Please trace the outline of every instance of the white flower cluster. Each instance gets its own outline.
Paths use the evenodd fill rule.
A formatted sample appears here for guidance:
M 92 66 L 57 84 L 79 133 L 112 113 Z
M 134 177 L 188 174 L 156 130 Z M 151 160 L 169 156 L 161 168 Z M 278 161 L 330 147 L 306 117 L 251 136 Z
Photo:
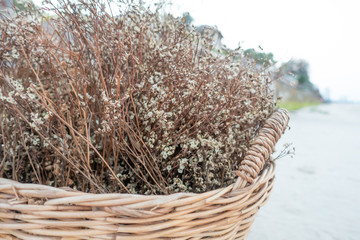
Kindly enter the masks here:
M 179 160 L 179 166 L 178 171 L 179 173 L 183 173 L 185 167 L 188 161 L 188 159 L 184 158 L 183 158 Z

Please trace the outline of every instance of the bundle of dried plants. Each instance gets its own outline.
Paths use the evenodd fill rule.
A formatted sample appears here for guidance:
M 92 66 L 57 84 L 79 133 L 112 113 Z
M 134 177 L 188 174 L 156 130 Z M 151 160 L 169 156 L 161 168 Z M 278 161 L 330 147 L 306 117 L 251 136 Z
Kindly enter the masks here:
M 0 176 L 18 181 L 70 187 L 87 192 L 126 192 L 146 194 L 167 194 L 180 191 L 193 192 L 203 192 L 231 184 L 236 177 L 235 173 L 258 129 L 274 110 L 274 102 L 270 87 L 271 80 L 265 70 L 245 60 L 239 51 L 232 50 L 223 55 L 214 49 L 211 37 L 201 36 L 181 19 L 161 14 L 159 9 L 153 11 L 141 4 L 117 2 L 117 14 L 109 11 L 107 2 L 81 0 L 75 4 L 70 1 L 48 2 L 49 10 L 56 16 L 48 17 L 33 9 L 18 12 L 11 18 L 4 16 L 0 17 Z

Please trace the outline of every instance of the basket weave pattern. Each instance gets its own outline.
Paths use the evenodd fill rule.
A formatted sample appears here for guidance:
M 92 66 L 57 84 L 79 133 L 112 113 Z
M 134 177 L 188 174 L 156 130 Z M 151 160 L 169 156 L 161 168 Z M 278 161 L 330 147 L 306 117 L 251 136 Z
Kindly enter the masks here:
M 191 193 L 177 193 L 169 195 L 160 195 L 108 194 L 93 194 L 80 192 L 65 188 L 57 188 L 36 184 L 24 184 L 14 181 L 0 178 L 0 238 L 13 239 L 140 239 L 245 239 L 258 210 L 267 201 L 273 186 L 275 165 L 270 159 L 274 146 L 284 131 L 289 119 L 288 111 L 279 109 L 264 124 L 249 150 L 240 168 L 236 173 L 239 177 L 235 183 L 227 187 L 199 194 Z

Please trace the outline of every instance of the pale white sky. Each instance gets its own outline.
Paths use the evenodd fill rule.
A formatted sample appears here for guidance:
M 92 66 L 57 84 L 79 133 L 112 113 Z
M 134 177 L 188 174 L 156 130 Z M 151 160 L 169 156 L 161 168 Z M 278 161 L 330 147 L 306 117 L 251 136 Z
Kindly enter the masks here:
M 273 52 L 277 61 L 286 61 L 292 58 L 302 58 L 309 62 L 311 81 L 320 88 L 323 94 L 329 89 L 331 98 L 335 100 L 344 99 L 360 101 L 360 1 L 343 0 L 339 1 L 311 0 L 294 1 L 288 0 L 178 0 L 172 0 L 173 4 L 172 10 L 177 14 L 188 11 L 194 19 L 194 25 L 206 24 L 217 26 L 224 36 L 223 43 L 232 48 L 237 47 L 239 42 L 243 48 L 254 48 L 259 50 L 258 46 L 261 45 L 265 52 Z
M 342 0 L 338 1 L 332 0 L 271 0 L 171 0 L 173 4 L 171 10 L 173 14 L 179 16 L 184 12 L 190 12 L 196 25 L 204 24 L 217 26 L 224 36 L 222 42 L 233 49 L 240 44 L 244 48 L 254 48 L 258 50 L 259 45 L 267 52 L 273 52 L 276 61 L 285 62 L 292 58 L 302 58 L 310 63 L 310 79 L 326 96 L 327 88 L 333 100 L 341 100 L 360 101 L 360 1 L 354 0 Z M 41 5 L 41 0 L 35 0 L 37 4 Z

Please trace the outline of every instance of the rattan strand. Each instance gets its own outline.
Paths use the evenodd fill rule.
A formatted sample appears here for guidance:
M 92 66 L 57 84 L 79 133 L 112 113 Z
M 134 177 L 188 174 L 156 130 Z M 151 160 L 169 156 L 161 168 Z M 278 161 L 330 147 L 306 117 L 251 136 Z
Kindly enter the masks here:
M 255 218 L 258 209 L 266 203 L 273 188 L 275 163 L 269 160 L 276 143 L 284 131 L 289 119 L 288 111 L 280 109 L 271 116 L 260 130 L 240 168 L 236 173 L 239 177 L 235 183 L 227 187 L 199 194 L 189 193 L 177 193 L 169 195 L 149 196 L 129 194 L 92 194 L 34 184 L 24 184 L 14 181 L 0 178 L 0 238 L 7 239 L 114 239 L 122 240 L 127 239 L 138 240 L 149 239 L 225 239 L 245 239 Z M 263 169 L 266 161 L 270 161 L 267 167 Z

